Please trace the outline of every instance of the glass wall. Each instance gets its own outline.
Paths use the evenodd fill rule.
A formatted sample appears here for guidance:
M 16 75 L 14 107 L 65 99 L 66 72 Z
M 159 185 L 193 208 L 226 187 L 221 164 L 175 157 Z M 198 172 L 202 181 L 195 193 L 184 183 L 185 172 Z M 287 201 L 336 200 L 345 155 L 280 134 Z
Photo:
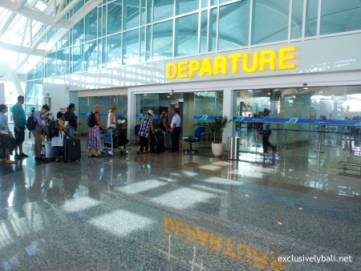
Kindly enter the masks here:
M 241 159 L 263 159 L 263 132 L 265 125 L 270 125 L 271 131 L 270 142 L 277 147 L 276 154 L 280 160 L 288 158 L 285 163 L 299 161 L 295 164 L 303 163 L 307 166 L 314 166 L 316 162 L 329 170 L 337 170 L 341 161 L 359 161 L 361 157 L 361 86 L 348 86 L 342 87 L 293 88 L 283 89 L 237 90 L 234 94 L 234 108 L 235 132 L 241 139 Z M 270 110 L 269 117 L 266 113 L 265 109 Z
M 174 93 L 162 93 L 142 94 L 136 95 L 136 116 L 138 121 L 143 117 L 147 110 L 152 109 L 154 113 L 155 124 L 159 124 L 159 115 L 163 112 L 169 112 L 169 108 L 172 106 L 179 108 L 183 123 L 182 131 L 184 135 L 192 135 L 196 127 L 203 125 L 208 121 L 212 119 L 223 115 L 223 91 L 198 91 L 200 92 Z
M 118 95 L 116 96 L 106 96 L 84 97 L 79 97 L 79 108 L 78 112 L 80 121 L 79 130 L 80 133 L 87 133 L 88 129 L 87 120 L 89 113 L 93 111 L 95 105 L 99 105 L 101 109 L 101 119 L 103 124 L 106 124 L 107 121 L 108 111 L 113 105 L 117 106 L 118 111 L 117 112 L 117 118 L 127 118 L 127 95 Z
M 361 30 L 361 2 L 357 0 L 340 1 L 336 0 L 322 0 L 322 5 L 318 5 L 320 0 L 236 0 L 232 1 L 220 0 L 155 0 L 151 1 L 141 0 L 108 0 L 102 2 L 82 19 L 67 33 L 59 40 L 48 56 L 41 61 L 28 75 L 28 80 L 32 80 L 103 68 L 138 63 L 177 56 L 190 56 L 210 52 L 240 48 L 255 45 L 292 40 L 299 40 L 303 38 L 316 38 L 318 34 L 323 35 L 357 30 Z M 68 19 L 75 15 L 87 1 L 81 0 L 67 15 Z M 53 28 L 46 36 L 44 42 L 50 42 L 56 35 L 57 28 Z

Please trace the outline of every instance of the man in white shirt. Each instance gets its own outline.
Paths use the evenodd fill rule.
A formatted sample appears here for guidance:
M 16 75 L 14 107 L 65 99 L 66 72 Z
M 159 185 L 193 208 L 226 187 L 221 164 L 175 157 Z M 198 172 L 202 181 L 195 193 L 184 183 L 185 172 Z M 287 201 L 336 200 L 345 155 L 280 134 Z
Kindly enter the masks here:
M 170 129 L 172 141 L 172 152 L 178 152 L 179 150 L 179 140 L 181 132 L 181 118 L 176 108 L 172 108 L 171 111 L 172 117 L 170 127 L 172 129 Z

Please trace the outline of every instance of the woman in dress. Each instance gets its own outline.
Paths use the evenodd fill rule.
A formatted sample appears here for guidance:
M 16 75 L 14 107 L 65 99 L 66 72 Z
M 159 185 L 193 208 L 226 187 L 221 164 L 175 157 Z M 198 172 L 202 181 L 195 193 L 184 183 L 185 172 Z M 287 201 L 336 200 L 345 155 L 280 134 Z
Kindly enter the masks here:
M 101 126 L 101 120 L 100 115 L 101 109 L 99 105 L 95 105 L 94 108 L 94 112 L 92 112 L 89 118 L 89 122 L 88 145 L 89 156 L 92 157 L 99 157 L 101 153 L 101 136 L 100 132 Z

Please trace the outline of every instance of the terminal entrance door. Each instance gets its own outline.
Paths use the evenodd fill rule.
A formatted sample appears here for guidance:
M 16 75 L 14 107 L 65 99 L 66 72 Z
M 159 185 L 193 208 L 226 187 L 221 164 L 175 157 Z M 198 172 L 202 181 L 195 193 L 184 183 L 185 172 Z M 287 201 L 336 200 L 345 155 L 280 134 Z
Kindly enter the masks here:
M 263 148 L 263 130 L 266 124 L 270 127 L 271 131 L 270 143 L 278 147 L 274 157 L 278 167 L 282 169 L 285 174 L 305 170 L 311 173 L 320 172 L 324 174 L 337 173 L 344 163 L 355 164 L 361 164 L 361 106 L 361 86 L 347 86 L 342 87 L 295 88 L 283 89 L 241 90 L 235 91 L 235 103 L 234 107 L 235 125 L 235 132 L 241 139 L 241 146 L 240 159 L 252 162 L 263 163 L 265 155 Z M 271 112 L 268 116 L 264 116 L 265 108 Z

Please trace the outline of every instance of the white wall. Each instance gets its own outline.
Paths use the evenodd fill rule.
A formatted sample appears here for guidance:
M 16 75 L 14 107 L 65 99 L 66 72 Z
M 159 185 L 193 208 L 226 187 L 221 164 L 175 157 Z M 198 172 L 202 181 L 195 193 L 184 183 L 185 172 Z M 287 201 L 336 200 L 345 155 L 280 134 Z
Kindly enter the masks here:
M 54 115 L 55 114 L 61 109 L 59 108 L 65 108 L 69 105 L 70 101 L 69 95 L 69 91 L 65 85 L 44 83 L 44 96 L 47 96 L 48 93 L 51 100 L 51 111 Z

